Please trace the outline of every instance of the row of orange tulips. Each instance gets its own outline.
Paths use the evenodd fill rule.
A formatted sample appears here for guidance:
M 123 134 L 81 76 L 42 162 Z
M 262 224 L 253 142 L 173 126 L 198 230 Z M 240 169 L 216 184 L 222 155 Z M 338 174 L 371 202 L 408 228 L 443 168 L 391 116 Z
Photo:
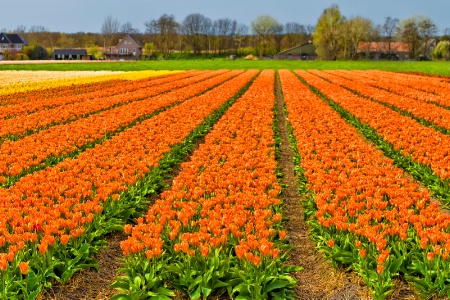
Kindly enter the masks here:
M 306 80 L 310 84 L 318 89 L 327 97 L 340 105 L 354 116 L 360 119 L 362 123 L 367 124 L 377 131 L 378 134 L 390 143 L 406 157 L 410 156 L 413 160 L 423 164 L 431 166 L 432 170 L 439 176 L 444 179 L 450 178 L 450 138 L 449 136 L 436 131 L 432 128 L 424 126 L 412 119 L 404 116 L 382 105 L 360 97 L 345 89 L 335 84 L 326 81 L 305 71 L 296 71 L 296 73 Z
M 450 94 L 447 89 L 441 87 L 437 87 L 427 82 L 427 78 L 421 80 L 419 79 L 415 80 L 412 78 L 408 80 L 408 77 L 403 78 L 402 76 L 408 76 L 404 74 L 398 75 L 394 73 L 375 71 L 369 71 L 365 74 L 357 71 L 352 72 L 348 71 L 334 70 L 326 72 L 333 74 L 362 83 L 366 84 L 379 89 L 388 91 L 401 96 L 414 99 L 434 105 L 448 107 L 450 106 Z
M 371 86 L 367 81 L 361 79 L 356 76 L 346 76 L 352 80 L 350 80 L 342 77 L 334 76 L 335 72 L 309 71 L 312 73 L 328 80 L 331 82 L 356 92 L 361 95 L 389 105 L 393 106 L 441 127 L 446 129 L 450 129 L 450 110 L 439 107 L 432 104 L 416 100 L 414 96 L 398 95 L 388 91 Z M 397 87 L 398 85 L 390 83 L 385 86 L 393 87 Z M 420 91 L 415 90 L 416 94 L 420 94 Z
M 225 114 L 206 137 L 205 142 L 192 155 L 189 162 L 183 163 L 181 173 L 175 178 L 171 189 L 163 193 L 144 218 L 139 219 L 136 226 L 128 225 L 125 229 L 131 236 L 120 245 L 127 257 L 129 278 L 122 279 L 123 283 L 132 282 L 138 273 L 144 279 L 145 271 L 136 261 L 152 259 L 151 263 L 156 273 L 153 277 L 162 277 L 161 285 L 153 286 L 151 292 L 158 293 L 165 279 L 193 299 L 205 298 L 218 290 L 228 290 L 230 296 L 239 295 L 240 299 L 267 299 L 277 288 L 267 288 L 271 283 L 277 282 L 279 288 L 284 288 L 283 283 L 292 284 L 292 280 L 284 278 L 285 274 L 274 274 L 274 262 L 280 257 L 280 250 L 273 241 L 279 238 L 285 239 L 286 232 L 280 229 L 281 215 L 276 208 L 281 203 L 277 196 L 281 190 L 275 175 L 276 168 L 273 125 L 274 89 L 274 71 L 265 70 L 245 93 Z M 141 292 L 130 283 L 125 291 L 133 296 Z M 230 256 L 236 259 L 230 261 Z
M 359 134 L 357 130 L 343 120 L 341 116 L 307 87 L 291 72 L 281 70 L 280 74 L 283 92 L 298 151 L 301 157 L 301 165 L 307 188 L 311 194 L 308 215 L 315 215 L 316 221 L 310 221 L 319 245 L 335 260 L 351 266 L 359 272 L 369 286 L 374 289 L 376 299 L 385 299 L 394 283 L 390 279 L 400 273 L 413 282 L 426 285 L 440 284 L 441 292 L 447 294 L 449 287 L 442 280 L 448 280 L 448 272 L 428 278 L 417 269 L 448 269 L 448 259 L 450 252 L 449 216 L 439 210 L 437 203 L 431 201 L 429 192 L 407 177 L 402 170 L 393 166 L 392 160 L 383 156 L 383 152 L 366 142 Z M 353 112 L 353 107 L 360 108 L 357 98 L 306 72 L 298 71 L 297 73 L 327 96 Z M 371 112 L 370 117 L 379 121 L 388 119 L 387 114 L 379 115 L 373 107 L 367 107 Z M 355 105 L 347 104 L 347 100 Z M 361 115 L 363 121 L 367 118 Z
M 372 84 L 376 86 L 379 82 L 383 88 L 387 88 L 392 91 L 395 91 L 401 94 L 414 96 L 427 102 L 437 102 L 442 101 L 442 105 L 447 105 L 443 103 L 449 103 L 450 97 L 450 93 L 448 89 L 448 81 L 441 78 L 437 78 L 428 76 L 421 76 L 417 75 L 388 72 L 374 70 L 368 71 L 362 71 L 357 70 L 353 71 L 337 71 L 344 76 L 351 74 L 352 76 L 356 75 L 360 78 L 373 79 Z M 395 83 L 395 86 L 388 86 L 385 85 L 390 82 L 391 84 Z
M 129 93 L 120 94 L 110 97 L 95 99 L 85 102 L 62 105 L 53 109 L 40 111 L 32 114 L 11 119 L 6 119 L 0 120 L 0 137 L 4 137 L 8 135 L 21 136 L 25 135 L 29 131 L 34 132 L 46 128 L 55 124 L 63 123 L 75 120 L 81 117 L 108 109 L 114 106 L 121 105 L 134 101 L 142 100 L 152 96 L 173 90 L 186 85 L 193 84 L 226 72 L 224 69 L 217 71 L 207 71 L 195 76 L 178 80 L 174 82 L 170 82 L 157 86 L 152 86 L 146 89 L 142 89 Z
M 93 83 L 89 83 L 77 85 L 73 85 L 61 87 L 44 89 L 38 92 L 34 91 L 20 92 L 8 94 L 0 95 L 0 105 L 13 105 L 28 102 L 30 98 L 32 102 L 36 98 L 63 97 L 68 97 L 83 93 L 86 91 L 97 91 L 106 88 L 114 87 L 115 85 L 124 83 L 126 81 L 117 79 L 116 80 L 112 80 Z
M 133 92 L 142 89 L 163 84 L 190 77 L 198 73 L 194 71 L 189 72 L 178 73 L 160 77 L 152 77 L 138 80 L 126 81 L 120 83 L 116 81 L 100 83 L 98 87 L 94 86 L 92 90 L 85 89 L 81 94 L 70 95 L 48 96 L 44 97 L 39 93 L 34 92 L 34 97 L 27 97 L 25 102 L 11 105 L 6 105 L 0 106 L 0 119 L 6 117 L 10 118 L 22 116 L 53 108 L 64 105 L 89 101 L 99 100 L 101 98 L 111 97 L 116 95 Z
M 0 183 L 7 182 L 6 176 L 17 176 L 31 167 L 39 165 L 49 157 L 56 157 L 70 153 L 86 145 L 113 133 L 141 118 L 151 114 L 158 110 L 175 103 L 183 101 L 188 98 L 207 90 L 220 83 L 243 72 L 237 70 L 222 74 L 208 80 L 191 85 L 187 87 L 182 87 L 174 91 L 163 94 L 140 101 L 134 102 L 85 118 L 79 119 L 71 123 L 59 126 L 55 126 L 17 141 L 6 141 L 0 145 Z
M 181 71 L 166 71 L 145 70 L 141 71 L 124 72 L 122 71 L 77 71 L 73 72 L 67 71 L 0 71 L 1 77 L 8 79 L 17 80 L 21 83 L 11 84 L 4 84 L 0 83 L 0 106 L 3 101 L 11 104 L 17 102 L 17 100 L 24 101 L 27 95 L 31 93 L 40 93 L 47 94 L 51 92 L 50 96 L 54 96 L 53 93 L 55 87 L 59 91 L 71 91 L 75 93 L 78 91 L 82 91 L 83 87 L 93 86 L 93 84 L 108 81 L 113 81 L 124 82 L 130 80 L 136 80 L 151 77 L 160 76 L 164 74 L 180 72 Z
M 257 71 L 248 71 L 201 95 L 184 102 L 119 134 L 92 149 L 87 150 L 74 159 L 67 159 L 55 166 L 23 177 L 14 185 L 7 189 L 0 189 L 0 238 L 0 269 L 5 272 L 13 272 L 19 262 L 14 257 L 18 257 L 26 263 L 33 261 L 31 268 L 37 268 L 42 259 L 38 259 L 41 252 L 44 256 L 49 248 L 66 245 L 70 240 L 82 235 L 87 227 L 103 209 L 102 204 L 108 199 L 118 200 L 120 192 L 125 191 L 154 167 L 163 156 L 170 151 L 171 147 L 182 142 L 207 116 L 235 94 L 256 75 Z

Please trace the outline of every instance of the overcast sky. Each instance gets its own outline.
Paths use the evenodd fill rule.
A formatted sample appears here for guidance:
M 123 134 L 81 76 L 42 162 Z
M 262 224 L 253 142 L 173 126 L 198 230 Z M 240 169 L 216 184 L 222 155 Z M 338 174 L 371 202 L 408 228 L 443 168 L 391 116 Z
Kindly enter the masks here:
M 450 0 L 334 0 L 231 0 L 109 0 L 0 0 L 0 30 L 5 29 L 12 30 L 23 24 L 28 29 L 34 25 L 44 26 L 50 30 L 68 33 L 83 32 L 100 32 L 102 24 L 106 16 L 111 15 L 122 23 L 131 22 L 134 28 L 145 31 L 144 23 L 152 19 L 156 19 L 164 13 L 173 14 L 178 22 L 182 22 L 187 15 L 193 13 L 200 13 L 214 20 L 221 18 L 229 18 L 248 25 L 259 15 L 270 15 L 282 23 L 291 22 L 296 22 L 306 25 L 315 25 L 319 16 L 323 10 L 333 4 L 338 4 L 343 15 L 347 17 L 360 16 L 369 18 L 377 24 L 381 24 L 387 16 L 397 17 L 401 20 L 419 14 L 428 16 L 437 24 L 440 35 L 445 28 L 450 28 Z

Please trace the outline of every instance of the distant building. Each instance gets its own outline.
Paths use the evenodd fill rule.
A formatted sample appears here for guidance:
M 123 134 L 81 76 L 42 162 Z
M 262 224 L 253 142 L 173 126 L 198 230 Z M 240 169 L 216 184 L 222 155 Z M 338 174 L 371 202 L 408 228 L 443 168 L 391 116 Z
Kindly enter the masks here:
M 437 39 L 431 38 L 433 39 L 430 39 L 425 43 L 422 44 L 418 50 L 419 59 L 420 58 L 430 60 L 431 60 L 431 53 L 433 52 L 437 45 L 439 41 Z
M 313 60 L 318 58 L 316 51 L 316 48 L 311 41 L 307 43 L 303 44 L 286 50 L 278 53 L 277 56 L 280 59 L 287 59 L 308 60 Z
M 378 60 L 379 59 L 389 59 L 389 42 L 359 42 L 357 52 L 359 57 Z M 396 59 L 403 60 L 409 58 L 409 44 L 402 42 L 390 42 L 390 52 L 391 58 Z
M 92 55 L 88 55 L 86 49 L 55 49 L 53 53 L 53 59 L 56 60 L 90 60 L 92 59 Z
M 142 45 L 137 39 L 130 35 L 126 35 L 124 38 L 120 39 L 118 44 L 110 49 L 106 49 L 105 54 L 107 59 L 117 59 L 132 60 L 139 59 L 142 54 Z
M 14 34 L 0 33 L 0 60 L 3 60 L 8 54 L 11 55 L 17 55 L 17 54 L 22 52 L 23 47 L 28 45 L 30 43 L 23 38 L 17 34 Z

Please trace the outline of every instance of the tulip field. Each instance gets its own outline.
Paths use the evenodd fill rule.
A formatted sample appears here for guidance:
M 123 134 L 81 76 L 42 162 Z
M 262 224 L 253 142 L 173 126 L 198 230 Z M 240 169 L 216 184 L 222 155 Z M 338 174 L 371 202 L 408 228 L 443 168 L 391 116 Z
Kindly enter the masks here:
M 392 299 L 398 280 L 407 284 L 418 298 L 450 298 L 450 82 L 449 78 L 381 71 L 315 70 L 221 70 L 109 72 L 1 71 L 0 100 L 0 299 L 38 299 L 53 286 L 66 284 L 84 269 L 98 269 L 97 254 L 108 246 L 104 238 L 117 231 L 127 235 L 120 244 L 123 255 L 117 258 L 123 265 L 108 288 L 115 290 L 113 299 L 190 299 L 303 299 L 296 288 L 301 283 L 294 274 L 303 272 L 302 265 L 290 264 L 291 250 L 296 247 L 289 238 L 297 232 L 286 229 L 283 176 L 280 167 L 280 143 L 290 144 L 298 187 L 298 204 L 309 227 L 310 238 L 332 266 L 350 269 L 363 280 L 374 299 Z M 278 127 L 280 123 L 287 125 L 289 136 L 282 140 Z M 286 118 L 280 119 L 277 104 L 282 104 Z

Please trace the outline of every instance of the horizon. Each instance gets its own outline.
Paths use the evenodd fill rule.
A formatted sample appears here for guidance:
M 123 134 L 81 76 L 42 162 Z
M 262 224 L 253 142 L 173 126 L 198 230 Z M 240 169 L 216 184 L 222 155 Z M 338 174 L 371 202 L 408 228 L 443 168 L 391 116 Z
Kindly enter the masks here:
M 228 18 L 249 26 L 252 20 L 261 15 L 270 15 L 281 23 L 295 22 L 305 25 L 316 25 L 317 21 L 324 9 L 334 4 L 338 4 L 342 15 L 348 17 L 359 16 L 371 19 L 375 25 L 383 23 L 385 18 L 389 16 L 402 20 L 417 15 L 423 15 L 431 18 L 438 28 L 438 35 L 441 35 L 446 28 L 450 28 L 450 19 L 447 15 L 450 10 L 450 1 L 438 0 L 433 1 L 433 5 L 424 2 L 401 0 L 379 0 L 375 2 L 366 0 L 355 2 L 351 0 L 334 1 L 326 0 L 314 4 L 304 0 L 280 0 L 276 3 L 269 0 L 253 1 L 242 3 L 235 0 L 229 0 L 226 5 L 218 5 L 211 1 L 198 0 L 194 3 L 181 2 L 174 0 L 161 1 L 157 0 L 132 0 L 125 3 L 114 0 L 98 0 L 94 2 L 83 0 L 78 1 L 77 5 L 68 9 L 56 0 L 46 0 L 46 6 L 33 1 L 26 0 L 21 2 L 11 1 L 2 5 L 13 12 L 4 15 L 0 24 L 0 30 L 14 31 L 20 26 L 25 26 L 27 31 L 33 26 L 42 26 L 51 32 L 72 33 L 101 33 L 101 27 L 106 17 L 111 16 L 122 24 L 129 22 L 142 33 L 145 33 L 145 22 L 158 18 L 165 13 L 170 15 L 174 15 L 177 22 L 181 23 L 186 16 L 193 13 L 199 13 L 214 21 L 221 18 Z M 150 7 L 148 12 L 138 7 Z M 30 8 L 25 11 L 21 9 L 25 5 Z M 0 0 L 0 4 L 4 2 L 8 0 Z M 388 12 L 385 7 L 390 7 Z

